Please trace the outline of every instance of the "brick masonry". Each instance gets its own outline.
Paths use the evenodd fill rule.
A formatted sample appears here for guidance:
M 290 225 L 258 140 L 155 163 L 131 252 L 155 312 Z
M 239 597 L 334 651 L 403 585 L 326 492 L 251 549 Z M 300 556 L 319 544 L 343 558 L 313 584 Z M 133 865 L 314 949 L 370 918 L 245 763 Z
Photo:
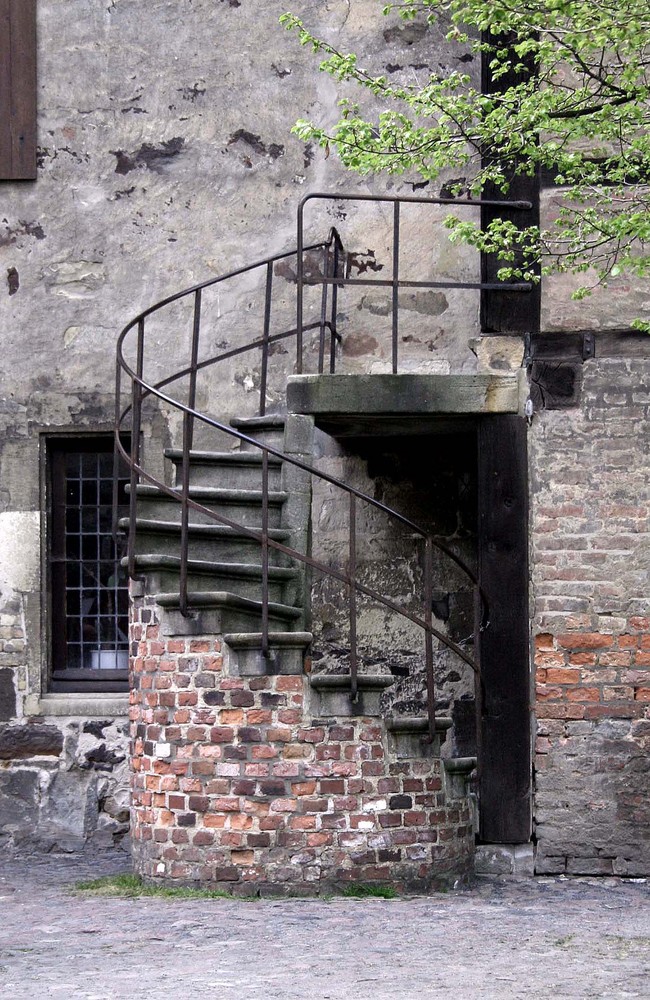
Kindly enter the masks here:
M 585 363 L 580 409 L 538 414 L 531 430 L 532 489 L 532 549 L 536 685 L 535 806 L 538 873 L 646 875 L 650 872 L 650 547 L 648 536 L 650 511 L 648 410 L 650 403 L 650 363 L 646 359 L 603 359 Z
M 144 877 L 214 885 L 241 894 L 289 892 L 314 894 L 344 882 L 392 884 L 400 889 L 424 891 L 462 881 L 472 870 L 474 840 L 468 797 L 458 798 L 446 782 L 440 757 L 401 760 L 389 750 L 383 721 L 368 717 L 314 719 L 309 714 L 306 675 L 231 676 L 219 637 L 165 637 L 150 598 L 136 598 L 133 609 L 131 721 L 133 746 L 132 834 L 135 867 Z

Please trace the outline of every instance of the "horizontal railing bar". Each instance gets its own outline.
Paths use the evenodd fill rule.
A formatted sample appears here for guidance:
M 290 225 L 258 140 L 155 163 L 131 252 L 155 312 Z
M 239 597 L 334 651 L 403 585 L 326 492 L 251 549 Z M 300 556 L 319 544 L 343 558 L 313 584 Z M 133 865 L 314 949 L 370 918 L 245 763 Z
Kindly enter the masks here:
M 531 282 L 512 283 L 502 282 L 433 282 L 399 279 L 398 287 L 417 288 L 460 289 L 465 290 L 485 290 L 527 292 L 532 290 L 533 286 Z M 340 286 L 349 285 L 358 285 L 386 287 L 393 287 L 393 282 L 387 279 L 335 278 L 321 277 L 304 279 L 305 285 L 314 286 L 323 284 Z
M 312 192 L 303 197 L 299 205 L 299 214 L 308 201 L 316 199 L 338 201 L 399 202 L 438 205 L 450 205 L 464 207 L 499 207 L 525 211 L 532 210 L 532 202 L 525 200 L 433 198 L 423 196 L 407 195 L 344 194 L 337 194 L 322 192 Z

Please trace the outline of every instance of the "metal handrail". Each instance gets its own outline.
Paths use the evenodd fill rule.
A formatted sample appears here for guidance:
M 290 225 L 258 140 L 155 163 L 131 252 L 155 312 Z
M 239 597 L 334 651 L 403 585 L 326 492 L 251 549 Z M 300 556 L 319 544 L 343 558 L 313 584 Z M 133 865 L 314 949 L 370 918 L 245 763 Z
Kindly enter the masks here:
M 531 282 L 448 282 L 401 279 L 399 272 L 400 258 L 400 210 L 402 204 L 415 204 L 429 206 L 447 205 L 457 208 L 479 208 L 483 206 L 505 208 L 518 211 L 529 211 L 532 207 L 531 202 L 522 200 L 431 198 L 421 196 L 354 194 L 346 194 L 323 192 L 312 192 L 303 197 L 297 209 L 297 254 L 298 258 L 297 281 L 297 352 L 296 365 L 298 374 L 302 372 L 304 291 L 305 284 L 330 284 L 335 288 L 349 285 L 387 287 L 392 289 L 392 372 L 397 374 L 399 361 L 399 310 L 398 293 L 400 288 L 479 290 L 500 290 L 529 293 L 533 287 Z M 392 231 L 393 235 L 392 274 L 391 279 L 362 278 L 338 275 L 338 271 L 320 278 L 314 277 L 306 281 L 304 273 L 304 255 L 309 249 L 304 243 L 304 223 L 305 209 L 308 203 L 317 200 L 335 202 L 349 201 L 393 204 Z
M 435 547 L 451 559 L 471 581 L 477 597 L 474 636 L 488 625 L 489 610 L 486 598 L 474 572 L 460 557 L 415 522 L 357 489 L 269 445 L 264 444 L 196 409 L 196 379 L 198 372 L 223 360 L 257 349 L 262 349 L 260 415 L 264 415 L 270 344 L 295 336 L 298 354 L 297 369 L 302 370 L 303 332 L 319 329 L 318 371 L 324 371 L 326 331 L 330 334 L 329 371 L 335 371 L 335 347 L 340 338 L 336 328 L 337 289 L 350 281 L 339 273 L 344 251 L 338 232 L 332 228 L 327 240 L 305 245 L 302 235 L 303 209 L 308 200 L 326 195 L 307 195 L 299 208 L 299 245 L 297 250 L 282 252 L 212 278 L 171 295 L 142 311 L 123 328 L 118 339 L 117 352 L 115 417 L 116 451 L 126 462 L 131 472 L 128 557 L 129 576 L 135 576 L 136 485 L 142 479 L 182 503 L 180 611 L 188 615 L 187 594 L 189 510 L 195 510 L 260 542 L 262 554 L 262 654 L 268 656 L 269 634 L 268 551 L 270 547 L 346 585 L 350 596 L 350 667 L 353 698 L 357 691 L 356 594 L 363 594 L 414 623 L 424 630 L 430 740 L 435 736 L 435 707 L 432 639 L 436 638 L 480 674 L 477 662 L 457 643 L 432 626 L 432 552 Z M 268 459 L 270 454 L 348 494 L 350 507 L 348 570 L 337 569 L 268 536 Z M 195 420 L 262 451 L 262 531 L 256 531 L 206 507 L 190 496 L 189 483 L 190 456 Z M 356 504 L 358 499 L 392 517 L 425 541 L 424 577 L 425 608 L 422 618 L 356 579 Z M 203 290 L 261 267 L 266 267 L 266 289 L 262 338 L 199 362 L 198 358 Z M 152 384 L 144 378 L 145 320 L 171 303 L 194 295 L 190 365 Z M 140 458 L 141 414 L 143 399 L 152 396 L 174 408 L 183 415 L 183 440 L 180 489 L 167 486 L 143 467 Z M 296 329 L 270 335 L 270 324 L 273 264 L 297 256 L 298 312 Z M 323 285 L 320 320 L 305 326 L 302 314 L 302 292 L 305 283 Z M 304 277 L 304 254 L 309 251 L 322 251 L 324 255 L 323 277 Z M 161 390 L 188 375 L 190 380 L 187 405 Z M 135 369 L 125 361 L 124 348 L 126 337 L 137 328 Z M 459 204 L 445 200 L 361 196 L 359 200 L 405 201 Z M 424 284 L 395 279 L 395 260 L 393 283 L 393 341 L 395 345 L 396 287 Z M 131 401 L 122 409 L 121 400 L 122 372 L 130 379 Z M 122 426 L 131 414 L 131 448 L 128 454 L 121 440 Z M 399 362 L 393 347 L 393 367 Z M 472 283 L 460 287 L 485 287 Z M 328 288 L 333 290 L 328 304 Z M 354 196 L 331 196 L 346 199 Z

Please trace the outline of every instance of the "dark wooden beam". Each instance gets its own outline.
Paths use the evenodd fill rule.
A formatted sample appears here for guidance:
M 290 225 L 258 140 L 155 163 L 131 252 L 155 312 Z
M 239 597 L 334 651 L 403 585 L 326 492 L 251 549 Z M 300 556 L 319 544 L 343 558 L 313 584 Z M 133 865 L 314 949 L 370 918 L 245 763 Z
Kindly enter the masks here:
M 36 0 L 0 0 L 0 180 L 31 180 L 36 178 Z
M 528 512 L 526 421 L 515 415 L 482 416 L 479 423 L 478 476 L 479 512 L 479 579 L 490 604 L 490 624 L 479 638 L 479 652 L 482 675 L 479 767 L 480 835 L 482 841 L 496 843 L 521 843 L 529 841 L 531 833 L 531 754 L 527 520 Z
M 483 333 L 519 335 L 539 330 L 540 320 L 540 289 L 537 283 L 529 293 L 516 293 L 505 290 L 483 290 L 481 294 L 480 322 Z M 481 206 L 481 225 L 484 230 L 495 219 L 509 220 L 522 229 L 531 226 L 539 226 L 540 219 L 539 198 L 540 186 L 538 174 L 532 177 L 518 173 L 516 163 L 512 165 L 509 190 L 506 195 L 491 185 L 487 186 L 482 195 L 483 199 L 504 199 L 531 202 L 531 210 L 510 210 L 488 206 Z M 489 58 L 482 57 L 482 92 L 486 94 L 498 93 L 521 81 L 521 75 L 511 70 L 494 81 L 489 65 Z M 481 282 L 494 282 L 498 280 L 497 271 L 504 265 L 493 255 L 483 254 L 481 262 Z M 499 39 L 499 46 L 507 44 L 502 35 Z M 488 42 L 491 38 L 490 33 L 484 33 L 483 38 Z M 535 71 L 531 60 L 529 72 Z

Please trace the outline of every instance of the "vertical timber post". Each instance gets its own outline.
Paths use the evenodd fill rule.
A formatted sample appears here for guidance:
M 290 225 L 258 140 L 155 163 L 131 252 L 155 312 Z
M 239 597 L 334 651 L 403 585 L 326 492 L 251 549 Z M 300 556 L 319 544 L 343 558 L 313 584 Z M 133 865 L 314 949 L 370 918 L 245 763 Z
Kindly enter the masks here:
M 505 414 L 482 417 L 479 423 L 478 472 L 479 484 L 479 580 L 486 594 L 490 608 L 490 625 L 478 638 L 483 684 L 483 701 L 480 721 L 480 836 L 483 841 L 495 843 L 524 843 L 531 838 L 531 755 L 527 521 L 528 515 L 526 424 L 520 416 Z

